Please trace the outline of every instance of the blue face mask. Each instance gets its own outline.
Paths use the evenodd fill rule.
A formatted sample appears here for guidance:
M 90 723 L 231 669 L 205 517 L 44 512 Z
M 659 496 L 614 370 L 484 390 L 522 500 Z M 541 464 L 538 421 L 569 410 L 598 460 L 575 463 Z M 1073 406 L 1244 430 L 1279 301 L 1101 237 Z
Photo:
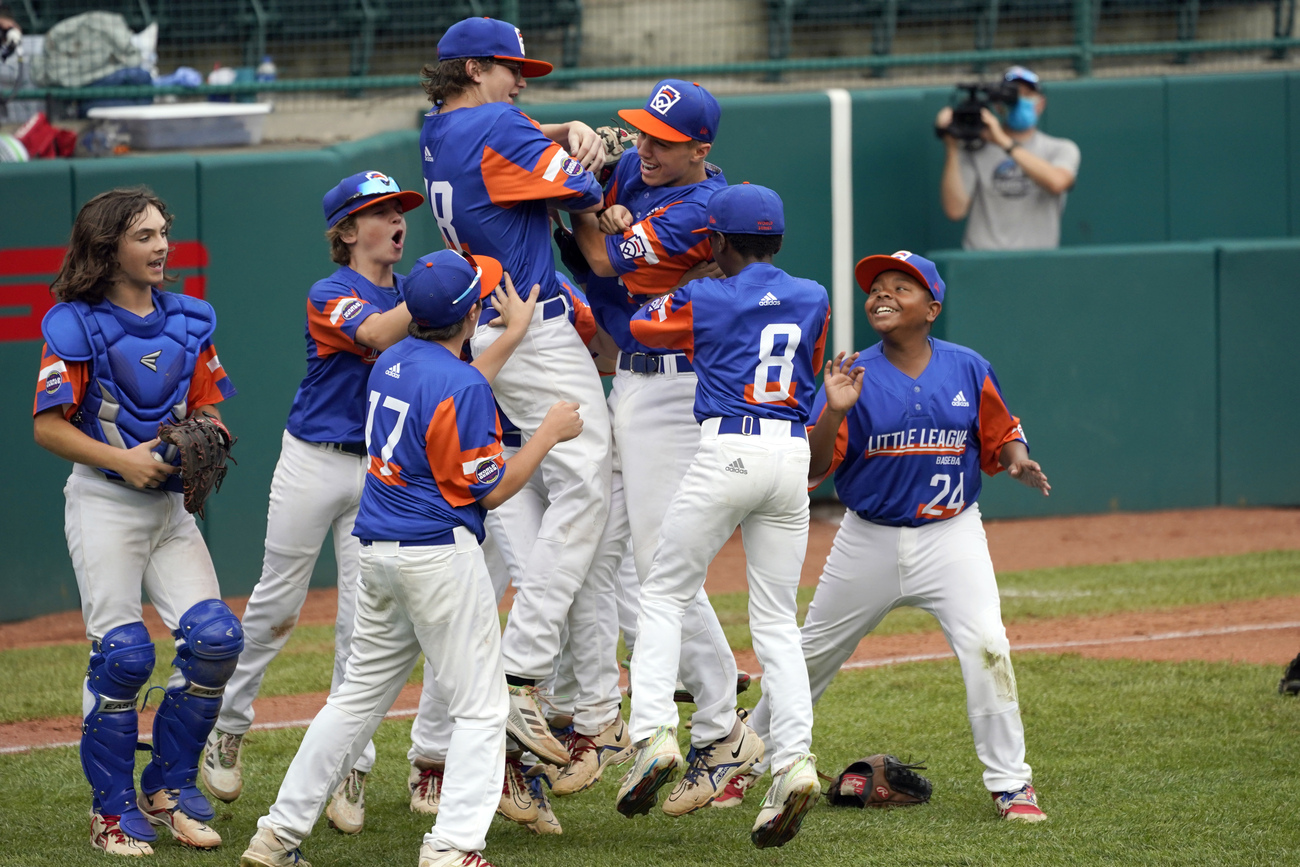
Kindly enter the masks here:
M 1006 126 L 1013 131 L 1025 131 L 1035 126 L 1038 116 L 1036 100 L 1021 96 L 1006 117 Z

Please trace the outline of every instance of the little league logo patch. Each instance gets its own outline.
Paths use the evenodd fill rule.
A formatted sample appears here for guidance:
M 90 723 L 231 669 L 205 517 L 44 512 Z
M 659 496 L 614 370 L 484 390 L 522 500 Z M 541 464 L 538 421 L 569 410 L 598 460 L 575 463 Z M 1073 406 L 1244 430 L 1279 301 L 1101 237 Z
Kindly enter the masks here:
M 648 305 L 648 309 L 652 311 L 659 310 L 664 306 L 668 297 L 667 295 L 662 295 L 657 297 Z
M 341 311 L 341 315 L 344 320 L 350 320 L 354 318 L 360 313 L 363 308 L 364 304 L 359 300 L 354 299 L 345 303 Z
M 580 161 L 570 156 L 562 162 L 561 169 L 565 174 L 576 177 L 584 172 Z
M 639 236 L 633 235 L 620 243 L 619 248 L 620 252 L 625 259 L 632 260 L 638 258 L 644 258 L 646 253 L 644 243 Z
M 520 57 L 526 57 L 524 42 L 522 34 L 519 28 L 515 27 L 515 33 L 518 41 Z
M 491 459 L 486 459 L 477 466 L 475 472 L 475 476 L 480 484 L 490 484 L 498 479 L 500 472 L 500 466 Z
M 682 96 L 678 90 L 670 85 L 663 85 L 650 100 L 648 107 L 663 115 L 667 115 L 671 108 L 681 100 Z
M 387 186 L 392 186 L 393 182 L 390 178 L 379 172 L 371 171 L 364 174 L 367 181 L 377 181 Z
M 63 384 L 63 379 L 60 372 L 56 371 L 47 376 L 45 380 L 44 387 L 46 393 L 52 395 L 56 393 Z
M 905 261 L 914 254 L 909 251 L 901 250 L 891 254 L 891 258 L 894 258 Z

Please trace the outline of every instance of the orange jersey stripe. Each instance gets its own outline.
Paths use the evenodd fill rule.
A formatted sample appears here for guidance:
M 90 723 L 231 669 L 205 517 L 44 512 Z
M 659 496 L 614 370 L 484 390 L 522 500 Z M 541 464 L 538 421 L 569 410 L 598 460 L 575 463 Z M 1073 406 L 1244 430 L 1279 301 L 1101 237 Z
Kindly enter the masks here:
M 567 187 L 566 182 L 570 177 L 562 168 L 564 161 L 571 158 L 558 143 L 553 143 L 544 151 L 533 170 L 524 169 L 488 146 L 484 147 L 481 171 L 484 184 L 492 203 L 502 207 L 509 207 L 520 202 L 554 198 L 567 198 L 580 195 L 580 191 Z
M 991 476 L 995 475 L 1004 469 L 999 462 L 1001 449 L 1006 443 L 1023 438 L 1023 431 L 1020 420 L 1011 414 L 999 394 L 990 377 L 986 375 L 981 389 L 978 421 L 980 441 L 980 454 L 981 466 L 985 473 Z
M 210 346 L 198 357 L 187 397 L 187 405 L 190 413 L 203 406 L 214 405 L 225 399 L 219 387 L 218 382 L 227 376 L 220 362 L 214 346 Z

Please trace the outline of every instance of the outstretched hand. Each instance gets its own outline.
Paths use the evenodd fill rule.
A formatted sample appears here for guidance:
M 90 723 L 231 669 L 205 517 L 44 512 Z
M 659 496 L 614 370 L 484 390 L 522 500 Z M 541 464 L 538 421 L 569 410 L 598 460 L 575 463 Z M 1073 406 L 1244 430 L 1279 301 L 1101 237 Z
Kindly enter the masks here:
M 841 352 L 833 359 L 825 364 L 823 384 L 826 394 L 827 408 L 836 412 L 845 412 L 855 405 L 860 396 L 865 372 L 864 368 L 853 367 L 860 354 L 856 352 L 846 358 L 846 352 Z
M 514 286 L 509 274 L 505 273 L 502 281 L 493 292 L 493 306 L 499 315 L 489 322 L 489 326 L 506 328 L 515 323 L 521 323 L 524 328 L 530 323 L 540 290 L 539 284 L 534 284 L 527 299 L 521 299 Z
M 1028 487 L 1040 489 L 1044 496 L 1049 496 L 1051 487 L 1039 464 L 1025 456 L 1014 461 L 1006 468 L 1010 476 Z
M 605 161 L 605 152 L 604 143 L 600 136 L 588 125 L 579 121 L 574 121 L 569 124 L 568 137 L 568 152 L 582 164 L 583 168 L 593 173 L 600 173 Z

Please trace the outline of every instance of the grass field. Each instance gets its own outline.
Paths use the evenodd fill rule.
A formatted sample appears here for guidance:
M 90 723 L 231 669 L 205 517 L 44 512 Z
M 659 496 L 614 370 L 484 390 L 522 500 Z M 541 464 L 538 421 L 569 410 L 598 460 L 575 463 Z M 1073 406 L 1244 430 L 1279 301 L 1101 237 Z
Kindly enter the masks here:
M 818 705 L 813 745 L 822 770 L 832 774 L 856 757 L 881 751 L 927 761 L 936 794 L 926 807 L 866 812 L 817 806 L 794 841 L 780 850 L 756 851 L 747 840 L 761 791 L 736 810 L 707 810 L 673 821 L 660 813 L 628 821 L 613 810 L 616 771 L 591 792 L 554 802 L 565 835 L 543 839 L 497 818 L 485 854 L 501 867 L 594 865 L 891 865 L 1300 864 L 1300 700 L 1278 696 L 1274 666 L 1093 660 L 1070 655 L 1018 654 L 1015 659 L 1030 761 L 1048 822 L 1032 827 L 997 821 L 974 754 L 957 663 L 949 660 L 842 673 Z M 1296 594 L 1300 554 L 1289 553 L 1096 568 L 1046 570 L 1002 576 L 1006 619 L 1155 609 L 1204 602 Z M 75 747 L 0 756 L 0 865 L 105 865 L 86 841 L 88 795 Z M 378 732 L 379 759 L 368 792 L 367 830 L 358 838 L 344 838 L 321 823 L 302 851 L 314 865 L 413 865 L 426 821 L 406 810 L 408 721 L 388 721 Z M 227 842 L 219 851 L 197 854 L 165 840 L 157 846 L 156 865 L 234 864 L 276 792 L 302 730 L 255 731 L 246 742 L 246 793 L 235 805 L 220 805 L 215 825 Z M 8 720 L 77 712 L 75 683 L 86 658 L 80 645 L 5 652 L 0 657 L 10 687 L 0 699 L 0 718 Z M 265 695 L 327 689 L 330 629 L 301 628 L 267 677 Z M 895 632 L 929 630 L 929 617 L 905 611 L 893 614 L 881 628 Z M 746 647 L 742 596 L 718 601 Z M 753 705 L 758 690 L 741 697 Z

